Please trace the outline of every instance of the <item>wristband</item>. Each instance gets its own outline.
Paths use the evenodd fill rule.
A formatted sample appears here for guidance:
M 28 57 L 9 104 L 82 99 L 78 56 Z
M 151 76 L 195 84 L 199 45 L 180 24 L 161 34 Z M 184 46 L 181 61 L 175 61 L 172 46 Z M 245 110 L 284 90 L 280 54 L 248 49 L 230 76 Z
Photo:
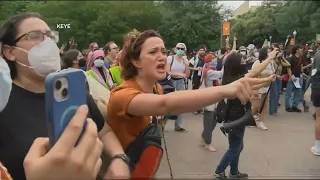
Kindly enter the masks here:
M 112 161 L 115 159 L 120 159 L 126 163 L 128 166 L 130 162 L 130 161 L 128 156 L 125 154 L 118 154 L 114 156 L 113 156 L 111 160 Z

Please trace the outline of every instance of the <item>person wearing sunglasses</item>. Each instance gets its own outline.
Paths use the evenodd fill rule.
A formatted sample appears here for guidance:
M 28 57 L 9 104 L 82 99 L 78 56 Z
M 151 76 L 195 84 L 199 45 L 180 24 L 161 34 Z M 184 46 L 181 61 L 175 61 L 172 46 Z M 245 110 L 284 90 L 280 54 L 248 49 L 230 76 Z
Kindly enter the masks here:
M 176 90 L 177 91 L 187 90 L 185 88 L 186 81 L 189 74 L 190 73 L 188 60 L 183 57 L 185 55 L 186 49 L 186 45 L 183 43 L 178 43 L 176 46 L 174 52 L 175 50 L 176 55 L 168 56 L 167 61 L 167 66 L 169 66 L 169 75 L 170 75 Z M 175 121 L 175 128 L 174 126 L 175 131 L 180 132 L 186 132 L 186 131 L 182 126 L 182 122 L 183 118 L 182 114 L 178 114 L 180 115 L 177 115 L 177 119 Z

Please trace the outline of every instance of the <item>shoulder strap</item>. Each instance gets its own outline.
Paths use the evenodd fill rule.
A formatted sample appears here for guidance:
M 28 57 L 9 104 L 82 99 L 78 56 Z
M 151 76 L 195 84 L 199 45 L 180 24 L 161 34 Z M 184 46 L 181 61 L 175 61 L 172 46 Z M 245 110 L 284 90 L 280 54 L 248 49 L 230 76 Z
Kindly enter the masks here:
M 296 66 L 291 70 L 294 71 L 298 68 L 299 68 L 300 64 L 301 66 L 302 57 L 300 57 L 298 62 Z
M 155 83 L 153 87 L 153 94 L 158 94 L 159 96 L 159 91 L 157 87 L 157 83 Z M 152 124 L 158 125 L 158 118 L 156 116 L 152 116 Z
M 111 78 L 111 79 L 113 82 L 114 84 L 115 82 L 115 81 L 110 70 L 109 69 L 109 74 Z
M 174 61 L 174 55 L 170 56 L 172 57 L 172 60 L 170 66 L 170 72 Z

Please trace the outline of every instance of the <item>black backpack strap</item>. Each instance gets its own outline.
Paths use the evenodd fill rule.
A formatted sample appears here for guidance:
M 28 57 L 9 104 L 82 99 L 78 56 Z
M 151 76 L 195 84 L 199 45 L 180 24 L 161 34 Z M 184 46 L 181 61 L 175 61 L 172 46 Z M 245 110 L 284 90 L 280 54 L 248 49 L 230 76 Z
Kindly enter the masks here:
M 151 124 L 155 124 L 157 127 L 158 123 L 158 118 L 156 116 L 152 116 L 151 123 Z M 153 88 L 153 92 L 154 94 L 158 94 L 159 96 L 159 92 L 157 88 L 157 84 L 155 84 Z
M 115 83 L 114 79 L 110 70 L 109 69 L 109 74 L 113 82 L 114 83 Z
M 170 72 L 174 61 L 174 55 L 170 56 L 172 57 L 172 61 L 170 65 Z

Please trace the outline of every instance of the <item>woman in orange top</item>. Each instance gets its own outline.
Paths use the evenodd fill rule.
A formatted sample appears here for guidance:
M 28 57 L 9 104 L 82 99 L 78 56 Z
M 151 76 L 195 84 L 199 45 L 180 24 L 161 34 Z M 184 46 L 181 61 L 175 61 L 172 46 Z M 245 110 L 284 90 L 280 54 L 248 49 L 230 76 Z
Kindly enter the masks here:
M 165 78 L 170 65 L 167 64 L 166 50 L 161 36 L 156 31 L 150 30 L 141 33 L 135 30 L 126 36 L 123 49 L 122 55 L 120 59 L 121 73 L 124 82 L 113 90 L 110 95 L 107 114 L 107 121 L 110 126 L 118 138 L 125 151 L 128 147 L 150 124 L 150 116 L 161 116 L 169 114 L 177 114 L 196 111 L 196 110 L 218 102 L 225 98 L 231 99 L 238 98 L 244 104 L 252 97 L 253 91 L 271 82 L 272 77 L 262 79 L 258 79 L 246 77 L 242 78 L 235 82 L 224 86 L 219 86 L 196 90 L 184 91 L 178 91 L 163 95 L 154 94 L 153 89 L 157 80 L 161 80 Z

